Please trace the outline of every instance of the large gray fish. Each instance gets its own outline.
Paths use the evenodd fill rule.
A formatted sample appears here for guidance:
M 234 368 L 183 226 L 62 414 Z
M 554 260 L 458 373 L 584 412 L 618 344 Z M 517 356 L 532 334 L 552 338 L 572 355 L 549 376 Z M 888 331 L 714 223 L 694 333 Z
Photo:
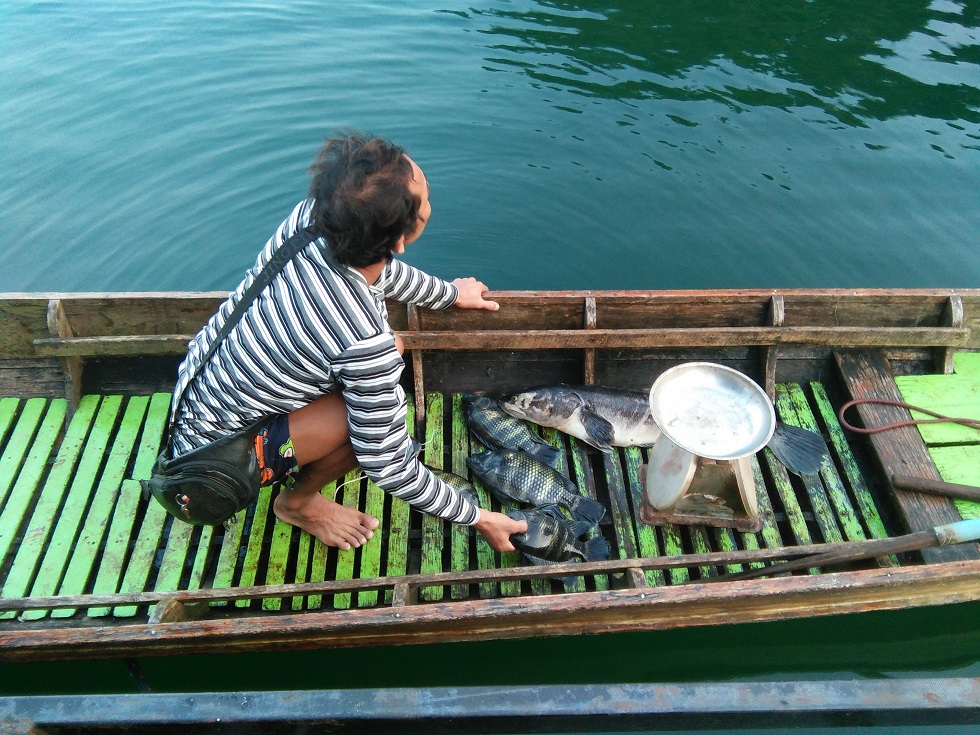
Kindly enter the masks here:
M 644 391 L 596 386 L 568 386 L 563 384 L 519 393 L 501 400 L 500 404 L 503 410 L 512 416 L 563 431 L 605 452 L 611 451 L 611 446 L 652 446 L 661 434 L 650 412 L 647 395 Z
M 572 521 L 564 517 L 555 504 L 527 510 L 516 510 L 508 512 L 508 516 L 517 520 L 526 520 L 528 527 L 525 533 L 511 535 L 511 543 L 533 563 L 540 564 L 542 560 L 559 563 L 577 558 L 587 561 L 595 561 L 609 559 L 610 547 L 605 538 L 598 536 L 586 541 L 579 539 L 595 527 L 587 521 Z
M 553 504 L 561 505 L 569 510 L 575 519 L 597 524 L 605 514 L 605 509 L 601 503 L 581 495 L 573 482 L 544 463 L 522 451 L 506 450 L 495 450 L 470 456 L 466 461 L 474 473 L 498 499 L 504 502 L 515 502 L 538 506 Z
M 556 469 L 560 454 L 558 450 L 533 432 L 526 423 L 504 412 L 496 400 L 483 396 L 467 395 L 462 399 L 469 428 L 484 446 L 492 450 L 501 449 L 522 450 L 546 463 Z

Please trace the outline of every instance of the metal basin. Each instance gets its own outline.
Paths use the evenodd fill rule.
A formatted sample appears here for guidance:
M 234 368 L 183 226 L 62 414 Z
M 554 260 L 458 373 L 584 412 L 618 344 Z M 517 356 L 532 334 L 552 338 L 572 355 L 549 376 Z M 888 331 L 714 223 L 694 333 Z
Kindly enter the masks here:
M 691 362 L 669 369 L 659 377 L 651 388 L 649 400 L 652 415 L 662 432 L 680 447 L 696 455 L 717 460 L 734 460 L 757 452 L 768 443 L 774 431 L 776 422 L 773 404 L 761 387 L 745 375 L 731 368 L 708 362 Z

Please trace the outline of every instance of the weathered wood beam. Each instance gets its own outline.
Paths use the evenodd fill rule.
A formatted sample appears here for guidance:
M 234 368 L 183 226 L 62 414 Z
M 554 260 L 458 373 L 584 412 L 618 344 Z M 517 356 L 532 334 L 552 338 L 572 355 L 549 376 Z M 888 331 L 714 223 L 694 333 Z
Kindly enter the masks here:
M 186 353 L 189 341 L 195 336 L 187 334 L 161 334 L 155 335 L 100 336 L 96 337 L 68 337 L 35 339 L 33 343 L 38 356 L 47 357 L 69 357 L 78 356 L 95 357 L 118 356 L 173 355 L 182 355 Z
M 80 356 L 61 356 L 60 361 L 65 381 L 65 394 L 67 405 L 66 421 L 70 420 L 81 398 L 83 364 Z M 52 299 L 48 301 L 47 316 L 47 324 L 49 332 L 54 339 L 71 339 L 76 336 L 60 299 Z
M 443 331 L 401 332 L 407 350 L 497 350 L 651 348 L 792 345 L 846 348 L 857 347 L 916 347 L 961 346 L 970 339 L 970 330 L 966 328 L 906 327 L 873 328 L 865 327 L 723 327 L 717 328 L 614 329 L 574 330 L 480 330 L 463 332 Z
M 776 371 L 779 347 L 776 343 L 762 347 L 762 363 L 763 387 L 770 400 L 775 400 L 775 393 Z M 770 327 L 782 327 L 785 322 L 785 303 L 782 295 L 774 294 L 771 298 L 767 310 L 767 322 Z
M 797 345 L 847 348 L 854 347 L 954 347 L 965 345 L 970 337 L 971 329 L 960 327 L 746 327 L 634 329 L 430 331 L 412 330 L 399 332 L 407 350 L 588 349 L 680 347 L 723 347 Z M 161 334 L 100 337 L 57 337 L 36 339 L 33 343 L 39 357 L 89 357 L 167 355 L 185 355 L 191 334 Z
M 415 417 L 414 436 L 419 437 L 423 436 L 426 414 L 423 365 L 422 355 L 419 350 L 412 350 L 412 357 L 414 387 Z M 418 309 L 415 304 L 407 304 L 407 317 L 409 329 L 417 332 L 420 328 L 420 319 Z M 404 340 L 404 334 L 400 335 Z
M 964 327 L 964 307 L 962 298 L 955 294 L 950 296 L 945 305 L 939 326 L 952 327 Z M 936 350 L 936 371 L 949 375 L 954 373 L 954 364 L 955 347 L 947 346 Z
M 587 297 L 584 302 L 584 318 L 583 328 L 586 330 L 595 330 L 597 327 L 597 312 L 596 299 L 593 297 Z M 584 364 L 583 368 L 584 376 L 584 384 L 591 385 L 595 383 L 595 348 L 586 348 L 584 354 Z

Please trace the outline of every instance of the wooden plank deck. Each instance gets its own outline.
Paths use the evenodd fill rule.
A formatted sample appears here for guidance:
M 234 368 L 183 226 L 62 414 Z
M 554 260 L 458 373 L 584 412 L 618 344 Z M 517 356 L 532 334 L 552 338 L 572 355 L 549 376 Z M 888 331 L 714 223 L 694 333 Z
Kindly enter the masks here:
M 382 523 L 374 539 L 361 549 L 341 553 L 278 521 L 271 507 L 278 488 L 264 488 L 257 503 L 224 529 L 196 528 L 175 522 L 141 495 L 136 478 L 147 475 L 158 450 L 169 403 L 168 393 L 141 397 L 85 396 L 66 428 L 64 400 L 4 398 L 0 400 L 0 575 L 3 598 L 69 594 L 175 590 L 350 579 L 510 567 L 522 563 L 517 554 L 496 554 L 470 529 L 432 520 L 389 496 L 356 472 L 347 477 L 337 500 L 374 514 Z M 901 532 L 888 524 L 896 516 L 887 499 L 873 496 L 822 384 L 779 384 L 776 403 L 780 420 L 822 433 L 831 454 L 818 476 L 804 479 L 787 474 L 767 449 L 751 460 L 763 523 L 758 534 L 695 526 L 649 526 L 640 520 L 642 448 L 620 449 L 606 456 L 550 429 L 540 434 L 561 450 L 560 469 L 610 510 L 598 531 L 609 541 L 613 558 L 653 557 L 883 537 Z M 616 574 L 592 574 L 560 579 L 509 580 L 422 587 L 419 602 L 599 591 L 614 587 L 671 585 L 744 569 L 736 564 Z M 459 394 L 427 394 L 423 456 L 428 465 L 466 474 L 466 456 L 482 448 L 466 429 Z M 359 590 L 212 603 L 212 615 L 234 615 L 237 608 L 250 608 L 249 614 L 389 605 L 394 591 Z M 0 627 L 46 617 L 97 617 L 109 624 L 144 621 L 148 606 L 120 605 L 112 608 L 37 610 L 6 614 Z M 955 435 L 934 440 L 935 450 L 971 453 L 972 460 L 949 464 L 948 481 L 976 483 L 978 439 Z M 501 508 L 478 481 L 474 484 L 483 507 Z M 969 392 L 977 386 L 958 374 L 949 379 Z M 877 560 L 880 565 L 898 565 L 898 558 Z M 332 484 L 322 491 L 332 497 L 337 490 Z

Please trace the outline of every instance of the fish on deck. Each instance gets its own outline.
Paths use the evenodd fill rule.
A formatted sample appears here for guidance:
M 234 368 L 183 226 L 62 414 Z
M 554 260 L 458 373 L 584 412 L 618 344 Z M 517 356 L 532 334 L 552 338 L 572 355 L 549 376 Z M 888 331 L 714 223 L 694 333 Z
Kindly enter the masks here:
M 608 541 L 600 535 L 584 541 L 580 539 L 594 529 L 595 524 L 585 521 L 572 521 L 563 516 L 556 504 L 531 509 L 510 511 L 507 515 L 517 520 L 525 520 L 528 525 L 527 531 L 522 534 L 511 535 L 511 540 L 515 547 L 520 551 L 534 564 L 539 564 L 545 561 L 558 563 L 572 560 L 577 558 L 586 561 L 597 561 L 609 559 L 610 549 Z
M 467 463 L 475 474 L 497 498 L 505 502 L 514 502 L 537 506 L 556 504 L 568 509 L 575 519 L 597 524 L 605 516 L 605 508 L 600 502 L 581 495 L 576 484 L 543 462 L 522 451 L 506 450 L 497 450 L 473 455 L 467 459 Z
M 556 469 L 560 455 L 559 450 L 549 444 L 536 434 L 525 422 L 506 413 L 495 400 L 486 396 L 467 395 L 462 398 L 468 427 L 482 444 L 492 450 L 504 449 L 522 450 Z
M 511 416 L 556 429 L 576 437 L 596 448 L 608 453 L 612 447 L 651 447 L 660 435 L 660 431 L 650 411 L 647 393 L 639 390 L 593 386 L 570 386 L 562 384 L 518 393 L 500 400 L 501 408 Z

